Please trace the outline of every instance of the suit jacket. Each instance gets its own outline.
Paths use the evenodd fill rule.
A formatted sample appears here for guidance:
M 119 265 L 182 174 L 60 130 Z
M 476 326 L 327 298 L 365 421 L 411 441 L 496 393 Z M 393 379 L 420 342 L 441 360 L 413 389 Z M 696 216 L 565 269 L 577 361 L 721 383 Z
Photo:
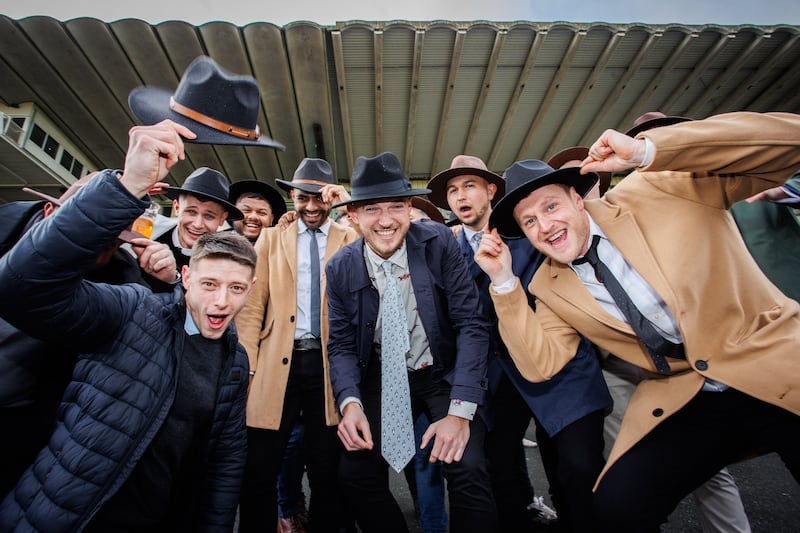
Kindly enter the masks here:
M 782 184 L 800 165 L 800 116 L 786 113 L 763 114 L 738 112 L 651 130 L 639 135 L 649 137 L 655 145 L 655 158 L 648 167 L 633 172 L 602 198 L 585 202 L 587 210 L 629 262 L 666 302 L 675 317 L 684 340 L 687 361 L 670 360 L 673 376 L 643 381 L 633 395 L 606 469 L 623 453 L 689 401 L 700 390 L 706 377 L 800 415 L 800 365 L 796 364 L 800 346 L 800 305 L 777 290 L 766 278 L 748 252 L 728 211 L 731 205 L 762 190 Z M 605 312 L 568 266 L 547 259 L 528 287 L 539 298 L 535 314 L 529 310 L 523 289 L 492 295 L 500 321 L 501 334 L 523 375 L 536 382 L 550 378 L 571 358 L 582 334 L 607 351 L 650 372 L 656 369 L 630 327 Z
M 421 320 L 428 338 L 433 359 L 434 380 L 447 380 L 451 387 L 451 398 L 483 404 L 487 383 L 486 373 L 490 326 L 479 305 L 477 290 L 468 273 L 459 248 L 448 227 L 435 222 L 422 220 L 412 224 L 406 237 L 409 270 Z M 379 306 L 379 294 L 369 276 L 364 256 L 364 238 L 343 248 L 326 266 L 330 333 L 328 344 L 332 383 L 337 404 L 351 396 L 361 399 L 360 384 L 368 366 L 372 361 L 372 347 Z
M 298 225 L 296 221 L 283 231 L 276 227 L 265 228 L 254 246 L 258 255 L 255 284 L 245 306 L 236 318 L 236 324 L 240 340 L 249 356 L 251 370 L 255 372 L 250 387 L 247 405 L 246 418 L 247 426 L 277 430 L 280 425 L 287 382 L 291 365 L 295 334 L 297 302 L 297 249 Z M 326 280 L 323 275 L 321 291 L 321 335 L 323 346 L 323 365 L 325 374 L 326 418 L 328 425 L 338 424 L 338 410 L 334 407 L 330 383 L 330 375 L 325 343 L 328 333 L 327 309 L 325 291 Z M 357 238 L 357 232 L 332 221 L 327 239 L 325 263 L 341 248 Z
M 458 237 L 459 246 L 470 273 L 478 287 L 481 304 L 493 324 L 488 363 L 488 371 L 490 391 L 495 391 L 504 373 L 536 417 L 537 421 L 551 438 L 565 427 L 590 413 L 611 407 L 612 400 L 603 377 L 594 346 L 588 341 L 581 342 L 575 355 L 551 380 L 536 383 L 526 380 L 515 366 L 499 334 L 496 315 L 489 291 L 490 279 L 474 261 L 474 254 L 463 230 Z M 543 259 L 543 255 L 534 248 L 526 238 L 507 241 L 512 257 L 512 268 L 523 284 L 529 283 Z M 534 308 L 534 297 L 529 294 L 529 305 Z

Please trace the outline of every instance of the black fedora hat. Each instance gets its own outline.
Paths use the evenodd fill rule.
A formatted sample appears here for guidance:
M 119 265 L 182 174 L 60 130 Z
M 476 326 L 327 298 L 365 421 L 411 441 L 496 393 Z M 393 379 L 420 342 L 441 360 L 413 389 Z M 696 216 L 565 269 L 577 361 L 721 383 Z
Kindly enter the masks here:
M 224 175 L 217 171 L 206 167 L 200 167 L 188 176 L 181 187 L 168 187 L 164 193 L 168 197 L 174 200 L 179 198 L 180 194 L 185 193 L 191 194 L 201 199 L 214 201 L 223 206 L 228 213 L 228 220 L 239 220 L 243 218 L 242 212 L 228 201 L 229 193 L 229 184 L 227 179 Z
M 400 162 L 396 155 L 390 152 L 384 152 L 371 158 L 360 156 L 355 162 L 351 179 L 351 197 L 349 201 L 337 204 L 332 207 L 374 200 L 398 198 L 426 195 L 430 193 L 430 189 L 418 189 L 412 188 L 410 181 L 404 173 Z
M 544 186 L 554 184 L 561 184 L 573 187 L 581 197 L 585 196 L 594 186 L 599 179 L 597 173 L 580 174 L 580 167 L 571 167 L 555 170 L 546 163 L 539 160 L 522 160 L 512 164 L 503 174 L 507 184 L 507 193 L 497 204 L 490 215 L 489 228 L 496 228 L 501 236 L 508 238 L 519 238 L 525 236 L 513 216 L 514 209 L 519 202 L 535 190 Z
M 546 162 L 550 166 L 554 169 L 560 169 L 568 162 L 577 160 L 582 161 L 588 157 L 589 152 L 589 148 L 584 146 L 574 146 L 563 149 L 550 157 Z M 600 195 L 604 194 L 610 186 L 612 176 L 612 172 L 598 172 L 599 180 L 600 183 L 599 188 Z
M 288 192 L 292 189 L 297 189 L 312 194 L 318 194 L 321 188 L 327 185 L 336 183 L 333 175 L 333 171 L 330 165 L 326 160 L 317 158 L 304 158 L 295 171 L 291 181 L 276 179 L 276 182 L 280 187 Z
M 441 172 L 436 175 L 428 182 L 427 186 L 431 191 L 429 198 L 432 203 L 440 208 L 449 210 L 450 208 L 447 202 L 447 184 L 449 180 L 457 176 L 464 175 L 473 175 L 481 177 L 496 186 L 497 190 L 491 203 L 495 205 L 504 194 L 505 192 L 506 183 L 501 176 L 488 170 L 486 165 L 483 160 L 475 156 L 465 155 L 458 155 L 453 158 L 450 168 Z
M 200 56 L 188 66 L 174 93 L 165 89 L 150 87 L 138 87 L 129 94 L 128 104 L 136 118 L 144 124 L 149 125 L 168 119 L 185 126 L 197 134 L 197 138 L 186 141 L 204 144 L 264 146 L 281 150 L 286 148 L 280 143 L 260 133 L 258 125 L 260 90 L 254 77 L 233 74 L 223 69 L 210 57 Z
M 657 111 L 644 113 L 636 119 L 632 128 L 624 133 L 630 137 L 634 137 L 639 133 L 658 127 L 668 126 L 674 124 L 693 120 L 691 118 L 678 116 L 669 116 Z
M 265 182 L 254 180 L 241 180 L 231 184 L 229 188 L 229 202 L 235 205 L 238 199 L 245 193 L 254 193 L 264 197 L 271 207 L 273 215 L 273 226 L 281 216 L 286 213 L 287 207 L 282 195 L 277 189 Z

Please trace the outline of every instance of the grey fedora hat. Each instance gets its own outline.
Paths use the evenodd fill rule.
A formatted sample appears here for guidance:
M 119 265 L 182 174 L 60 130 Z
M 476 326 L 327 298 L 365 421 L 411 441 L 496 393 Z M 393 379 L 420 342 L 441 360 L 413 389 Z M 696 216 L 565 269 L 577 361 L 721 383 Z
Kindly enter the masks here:
M 430 193 L 430 189 L 420 189 L 412 188 L 411 183 L 404 173 L 400 162 L 396 155 L 390 152 L 384 152 L 371 158 L 361 156 L 355 161 L 351 181 L 351 197 L 349 201 L 337 204 L 332 207 L 358 203 L 373 200 L 399 198 L 425 195 Z
M 214 201 L 223 206 L 228 213 L 228 220 L 239 220 L 243 218 L 242 212 L 228 201 L 229 193 L 229 183 L 226 177 L 218 171 L 205 167 L 200 167 L 187 177 L 182 186 L 178 187 L 168 187 L 164 193 L 168 197 L 174 200 L 179 198 L 180 194 L 185 193 L 191 194 L 201 199 Z
M 200 56 L 187 67 L 174 93 L 166 89 L 142 86 L 133 90 L 128 97 L 129 106 L 137 119 L 147 126 L 168 119 L 185 126 L 197 134 L 197 139 L 187 139 L 188 143 L 261 146 L 284 150 L 284 145 L 262 134 L 257 123 L 259 114 L 260 90 L 254 77 L 233 74 L 223 69 L 210 57 Z
M 497 204 L 490 215 L 489 228 L 496 228 L 501 236 L 508 238 L 520 238 L 525 236 L 513 215 L 514 209 L 519 202 L 535 190 L 544 186 L 554 184 L 561 184 L 573 187 L 581 197 L 585 196 L 594 186 L 599 179 L 597 173 L 580 174 L 580 167 L 569 167 L 556 170 L 541 160 L 524 160 L 513 163 L 503 174 L 507 184 L 507 193 Z
M 317 158 L 304 158 L 300 163 L 295 171 L 291 181 L 276 179 L 276 183 L 280 187 L 288 192 L 292 189 L 297 189 L 312 194 L 318 194 L 321 188 L 327 185 L 336 183 L 331 166 L 326 160 Z

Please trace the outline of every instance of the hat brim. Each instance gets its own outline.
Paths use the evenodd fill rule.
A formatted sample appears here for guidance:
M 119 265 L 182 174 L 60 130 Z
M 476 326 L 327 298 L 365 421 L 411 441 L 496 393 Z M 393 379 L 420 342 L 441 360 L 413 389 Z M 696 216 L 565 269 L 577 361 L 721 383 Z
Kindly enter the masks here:
M 188 128 L 198 136 L 194 139 L 185 139 L 186 142 L 201 144 L 235 145 L 268 147 L 283 151 L 286 146 L 264 135 L 254 140 L 246 139 L 227 134 L 207 126 L 177 113 L 170 108 L 170 100 L 172 93 L 164 89 L 149 87 L 138 87 L 129 94 L 128 100 L 129 106 L 133 113 L 140 122 L 146 125 L 152 125 L 167 119 L 171 120 Z
M 287 192 L 291 192 L 292 189 L 297 189 L 312 194 L 318 194 L 323 187 L 328 184 L 324 184 L 303 183 L 284 180 L 276 179 L 276 183 L 279 187 Z
M 553 155 L 553 156 L 545 162 L 554 169 L 560 169 L 566 162 L 578 160 L 583 161 L 588 155 L 588 147 L 575 146 L 567 148 Z M 598 172 L 600 185 L 599 189 L 600 195 L 604 194 L 610 186 L 612 176 L 612 172 Z
M 450 210 L 447 200 L 447 182 L 452 178 L 463 175 L 474 175 L 484 178 L 486 181 L 495 185 L 497 189 L 491 203 L 493 207 L 505 193 L 506 182 L 501 176 L 489 171 L 477 168 L 467 167 L 455 167 L 443 171 L 434 176 L 428 183 L 427 186 L 431 191 L 429 195 L 429 200 L 435 205 L 440 208 Z
M 273 213 L 273 226 L 281 216 L 286 213 L 287 207 L 284 199 L 280 192 L 273 187 L 266 183 L 252 180 L 245 180 L 232 183 L 229 188 L 229 201 L 235 205 L 239 197 L 243 194 L 251 192 L 265 197 L 271 208 Z
M 412 197 L 412 205 L 414 208 L 422 210 L 432 220 L 444 224 L 445 220 L 443 215 L 435 205 L 419 196 Z
M 400 198 L 429 195 L 431 191 L 428 189 L 414 189 L 410 189 L 393 193 L 380 193 L 356 195 L 352 196 L 350 200 L 333 205 L 330 207 L 334 208 L 366 202 L 372 202 L 380 200 L 390 200 L 396 198 Z
M 524 234 L 514 217 L 514 210 L 517 204 L 532 192 L 547 185 L 558 184 L 574 187 L 578 194 L 583 197 L 592 189 L 599 179 L 598 175 L 593 172 L 585 174 L 580 174 L 580 167 L 569 167 L 557 170 L 538 178 L 533 179 L 508 192 L 497 204 L 490 215 L 489 224 L 490 229 L 496 228 L 502 237 L 510 239 L 522 238 Z
M 228 213 L 227 220 L 240 220 L 244 218 L 243 213 L 233 204 L 226 200 L 200 192 L 180 187 L 174 187 L 170 186 L 163 193 L 164 195 L 173 200 L 177 200 L 182 193 L 190 194 L 202 200 L 213 201 L 222 205 Z
M 630 137 L 634 137 L 640 133 L 654 128 L 667 126 L 684 122 L 692 121 L 692 119 L 687 117 L 673 116 L 666 116 L 653 119 L 643 122 L 627 131 L 624 133 Z

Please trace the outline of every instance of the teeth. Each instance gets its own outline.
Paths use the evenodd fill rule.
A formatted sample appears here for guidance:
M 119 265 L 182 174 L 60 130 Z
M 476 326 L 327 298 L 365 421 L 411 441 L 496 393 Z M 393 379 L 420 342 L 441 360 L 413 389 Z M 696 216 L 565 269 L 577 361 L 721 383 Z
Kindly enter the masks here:
M 551 237 L 546 240 L 551 243 L 557 240 L 563 235 L 565 230 L 562 230 L 560 231 Z

